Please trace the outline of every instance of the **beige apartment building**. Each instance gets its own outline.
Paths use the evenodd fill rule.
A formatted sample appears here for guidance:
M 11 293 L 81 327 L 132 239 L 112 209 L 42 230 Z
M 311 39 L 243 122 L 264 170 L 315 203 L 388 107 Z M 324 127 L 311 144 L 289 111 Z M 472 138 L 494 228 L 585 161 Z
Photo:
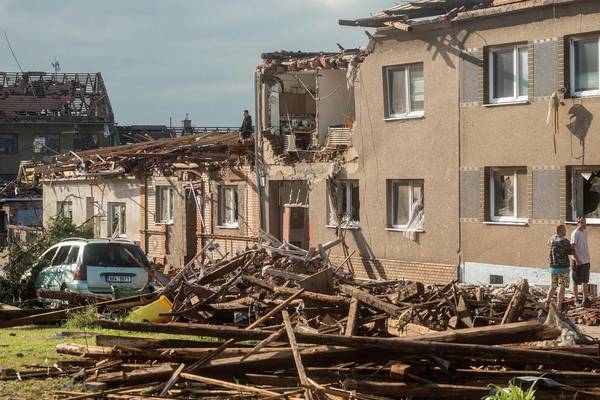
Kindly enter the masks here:
M 336 158 L 286 159 L 283 163 L 295 174 L 281 175 L 281 160 L 269 161 L 273 152 L 273 134 L 286 142 L 279 121 L 270 114 L 272 101 L 273 76 L 258 73 L 257 87 L 258 121 L 267 166 L 261 170 L 267 181 L 267 197 L 274 181 L 289 179 L 288 187 L 303 181 L 305 192 L 298 189 L 296 199 L 302 196 L 307 215 L 292 226 L 305 226 L 308 247 L 333 239 L 342 228 L 351 253 L 352 267 L 357 276 L 387 279 L 415 279 L 440 283 L 455 279 L 470 283 L 505 283 L 523 277 L 536 284 L 548 284 L 546 243 L 558 223 L 567 223 L 571 232 L 576 216 L 587 214 L 592 264 L 592 283 L 600 283 L 600 138 L 594 117 L 600 110 L 600 2 L 582 0 L 553 0 L 437 1 L 422 0 L 396 6 L 372 17 L 339 22 L 343 25 L 377 27 L 370 37 L 367 51 L 346 74 L 347 94 L 354 99 L 348 145 Z M 266 230 L 285 239 L 291 233 L 284 212 L 273 212 L 270 207 Z M 301 64 L 290 58 L 287 65 L 301 71 L 314 70 L 317 77 L 330 67 L 328 63 Z M 312 142 L 315 153 L 323 153 L 323 136 L 317 135 Z M 312 97 L 321 100 L 332 93 L 315 89 Z M 343 254 L 333 254 L 341 262 Z M 317 100 L 315 114 L 321 108 Z

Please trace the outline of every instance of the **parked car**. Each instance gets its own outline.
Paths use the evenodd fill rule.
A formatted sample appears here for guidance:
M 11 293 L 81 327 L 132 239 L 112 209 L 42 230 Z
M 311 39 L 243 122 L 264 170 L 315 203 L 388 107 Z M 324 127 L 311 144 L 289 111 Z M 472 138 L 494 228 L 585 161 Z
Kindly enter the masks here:
M 42 254 L 40 261 L 47 265 L 40 272 L 35 281 L 35 289 L 42 288 L 82 293 L 105 294 L 111 294 L 116 290 L 139 290 L 145 288 L 148 283 L 148 274 L 147 269 L 151 265 L 140 247 L 132 242 L 118 239 L 85 239 L 73 238 L 64 240 L 54 245 Z

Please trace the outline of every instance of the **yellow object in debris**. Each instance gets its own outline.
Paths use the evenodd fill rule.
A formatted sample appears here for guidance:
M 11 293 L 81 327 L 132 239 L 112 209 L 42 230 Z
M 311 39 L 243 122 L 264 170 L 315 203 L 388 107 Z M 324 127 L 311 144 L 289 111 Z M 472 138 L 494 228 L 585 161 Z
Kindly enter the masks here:
M 162 323 L 169 322 L 173 317 L 164 317 L 159 315 L 163 313 L 172 313 L 172 304 L 170 300 L 163 295 L 161 295 L 158 300 L 139 308 L 132 312 L 127 316 L 126 320 L 130 322 L 149 322 Z

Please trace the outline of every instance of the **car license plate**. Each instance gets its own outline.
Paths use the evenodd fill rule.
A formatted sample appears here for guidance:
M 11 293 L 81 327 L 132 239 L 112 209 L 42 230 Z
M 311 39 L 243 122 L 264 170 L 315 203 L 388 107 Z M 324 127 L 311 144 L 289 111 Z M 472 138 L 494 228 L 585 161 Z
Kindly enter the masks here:
M 132 282 L 132 278 L 131 276 L 119 275 L 107 275 L 106 277 L 106 281 L 110 283 L 130 283 Z

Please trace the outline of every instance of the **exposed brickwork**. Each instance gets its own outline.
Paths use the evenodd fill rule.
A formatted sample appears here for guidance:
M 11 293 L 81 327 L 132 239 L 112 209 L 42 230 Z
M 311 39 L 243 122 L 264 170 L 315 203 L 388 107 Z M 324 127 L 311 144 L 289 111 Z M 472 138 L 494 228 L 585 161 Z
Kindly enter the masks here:
M 427 263 L 412 262 L 395 260 L 377 259 L 376 260 L 357 257 L 352 257 L 353 272 L 357 278 L 372 279 L 404 279 L 434 284 L 445 284 L 453 280 L 458 278 L 458 267 L 454 265 Z M 335 263 L 339 263 L 343 262 L 344 258 L 340 256 L 331 256 L 331 260 Z

